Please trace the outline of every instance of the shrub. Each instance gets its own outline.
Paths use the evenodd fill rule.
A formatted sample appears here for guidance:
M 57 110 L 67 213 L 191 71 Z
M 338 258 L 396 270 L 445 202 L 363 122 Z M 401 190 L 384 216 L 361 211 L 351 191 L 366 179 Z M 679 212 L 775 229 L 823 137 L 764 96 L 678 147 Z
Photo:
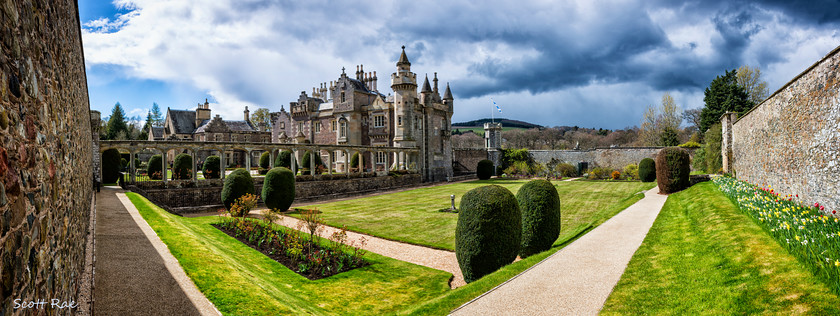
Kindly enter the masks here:
M 153 155 L 148 162 L 147 173 L 150 179 L 157 180 L 162 180 L 162 163 L 163 163 L 161 155 Z
M 192 157 L 186 153 L 182 153 L 176 156 L 173 167 L 172 180 L 180 179 L 191 179 L 191 175 L 193 166 Z
M 640 161 L 639 166 L 638 172 L 639 178 L 642 182 L 653 182 L 656 178 L 656 165 L 653 159 L 649 158 L 645 158 Z
M 205 179 L 215 179 L 220 178 L 221 173 L 220 162 L 220 157 L 214 155 L 206 158 L 203 164 L 203 168 L 202 172 Z
M 679 145 L 679 147 L 686 148 L 700 148 L 701 146 L 702 145 L 697 142 L 693 141 L 689 141 L 685 143 Z
M 283 167 L 277 167 L 271 169 L 266 175 L 262 189 L 262 199 L 268 209 L 277 209 L 283 211 L 287 210 L 293 202 L 295 197 L 295 177 L 291 170 Z
M 722 150 L 721 146 L 722 140 L 722 128 L 719 122 L 711 126 L 705 135 L 706 143 L 705 152 L 706 158 L 705 156 L 706 167 L 705 169 L 707 173 L 715 173 L 722 168 Z
M 516 197 L 508 190 L 498 185 L 490 185 L 473 189 L 464 194 L 460 202 L 458 219 L 456 229 L 456 256 L 466 282 L 472 282 L 512 262 L 519 252 L 521 236 L 521 215 Z
M 658 185 L 660 192 L 666 194 L 680 191 L 688 187 L 690 183 L 689 180 L 690 170 L 689 166 L 690 160 L 688 152 L 682 148 L 676 147 L 666 147 L 659 151 L 656 160 L 656 176 Z
M 578 175 L 576 167 L 568 163 L 561 163 L 557 165 L 556 164 L 555 170 L 563 176 L 566 177 L 574 177 Z
M 359 153 L 357 152 L 352 155 L 350 162 L 350 167 L 353 168 L 358 168 L 359 162 Z
M 121 159 L 122 159 L 118 150 L 114 148 L 112 148 L 104 151 L 101 155 L 102 175 L 102 179 L 103 183 L 115 183 L 118 179 L 120 175 Z
M 522 216 L 522 231 L 519 255 L 524 258 L 549 249 L 559 236 L 561 225 L 561 214 L 559 197 L 556 188 L 547 180 L 534 180 L 523 185 L 517 193 L 516 197 Z
M 639 177 L 638 166 L 635 164 L 630 164 L 624 167 L 624 174 L 627 179 L 632 180 L 637 180 Z
M 292 152 L 290 151 L 280 151 L 275 159 L 274 167 L 283 167 L 291 169 L 291 162 Z M 296 162 L 296 165 L 299 166 L 299 163 Z
M 597 167 L 589 171 L 589 179 L 594 180 L 602 179 L 606 179 L 610 177 L 611 171 L 611 170 L 607 168 Z
M 240 217 L 244 217 L 248 215 L 251 209 L 257 206 L 257 196 L 253 194 L 247 193 L 242 196 L 236 199 L 230 209 L 231 216 Z
M 270 153 L 266 151 L 262 153 L 259 159 L 259 167 L 263 169 L 268 169 L 270 166 Z
M 706 172 L 706 159 L 705 161 L 706 155 L 705 148 L 708 146 L 704 145 L 703 144 L 700 148 L 695 151 L 692 163 L 692 166 L 694 170 L 699 171 Z
M 621 173 L 619 171 L 615 170 L 611 173 L 611 178 L 614 180 L 619 180 L 621 176 Z
M 221 198 L 226 209 L 230 209 L 231 205 L 235 202 L 235 200 L 246 194 L 254 194 L 255 192 L 253 180 L 248 172 L 244 169 L 236 169 L 229 175 L 225 177 Z
M 302 165 L 303 169 L 309 170 L 311 165 L 311 157 L 310 152 L 306 152 L 301 160 Z M 315 154 L 315 161 L 316 171 L 319 166 L 326 168 L 320 156 L 320 154 Z
M 479 180 L 484 180 L 490 179 L 494 170 L 494 166 L 492 161 L 484 159 L 478 162 L 476 169 L 476 173 Z
M 120 168 L 123 169 L 127 168 L 129 163 L 125 158 L 120 158 Z

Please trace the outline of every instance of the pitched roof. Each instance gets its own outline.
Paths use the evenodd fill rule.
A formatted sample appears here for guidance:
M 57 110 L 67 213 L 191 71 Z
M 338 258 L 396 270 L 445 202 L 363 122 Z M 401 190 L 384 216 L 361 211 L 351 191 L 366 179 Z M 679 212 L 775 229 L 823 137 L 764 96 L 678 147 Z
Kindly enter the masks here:
M 444 94 L 443 99 L 453 99 L 452 94 L 450 90 L 449 83 L 447 83 L 447 86 Z
M 150 129 L 151 127 L 152 136 L 155 138 L 163 138 L 164 136 L 164 127 L 159 127 L 151 126 Z
M 174 126 L 176 134 L 192 134 L 196 128 L 195 123 L 195 111 L 183 110 L 176 110 L 168 109 L 168 114 Z
M 403 65 L 404 64 L 410 66 L 410 63 L 406 55 L 405 50 L 405 46 L 402 46 L 402 52 L 399 61 L 397 62 L 397 66 Z
M 423 86 L 421 90 L 421 92 L 430 92 L 432 91 L 429 83 L 428 76 L 426 75 Z

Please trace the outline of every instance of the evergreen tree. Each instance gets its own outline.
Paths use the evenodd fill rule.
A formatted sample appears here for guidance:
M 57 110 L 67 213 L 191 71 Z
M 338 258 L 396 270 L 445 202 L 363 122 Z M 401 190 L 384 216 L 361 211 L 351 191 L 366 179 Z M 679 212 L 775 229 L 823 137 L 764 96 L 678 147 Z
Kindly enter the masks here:
M 153 125 L 154 119 L 151 112 L 149 112 L 148 111 L 146 120 L 144 125 L 143 126 L 141 131 L 137 138 L 139 140 L 147 140 L 150 127 L 151 126 Z
M 158 104 L 154 102 L 150 113 L 153 120 L 153 126 L 159 127 L 164 125 L 164 118 L 162 114 Z
M 663 129 L 660 135 L 660 146 L 675 146 L 679 145 L 679 137 L 675 129 L 667 127 Z
M 745 89 L 737 83 L 736 70 L 726 71 L 724 75 L 716 77 L 705 90 L 704 97 L 705 107 L 701 110 L 700 131 L 704 132 L 712 125 L 720 121 L 720 117 L 726 112 L 737 112 L 739 116 L 750 110 L 754 104 L 750 99 Z
M 121 106 L 121 105 L 118 101 L 112 110 L 112 113 L 108 121 L 107 128 L 107 132 L 106 139 L 113 140 L 118 138 L 118 135 L 123 135 L 119 138 L 125 138 L 129 134 L 127 122 L 125 117 L 125 113 Z

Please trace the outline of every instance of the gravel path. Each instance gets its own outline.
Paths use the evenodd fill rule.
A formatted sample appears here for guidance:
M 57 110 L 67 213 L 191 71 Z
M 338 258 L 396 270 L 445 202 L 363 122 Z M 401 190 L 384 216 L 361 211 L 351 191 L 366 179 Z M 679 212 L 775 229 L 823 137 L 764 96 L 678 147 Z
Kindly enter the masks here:
M 454 252 L 436 249 L 393 241 L 358 233 L 347 231 L 347 244 L 351 243 L 360 244 L 363 239 L 366 243 L 361 249 L 399 260 L 451 273 L 453 274 L 453 278 L 450 282 L 450 287 L 454 289 L 466 284 L 464 280 Z M 303 230 L 302 221 L 296 218 L 287 216 L 283 216 L 277 223 L 284 226 L 294 229 Z M 324 225 L 320 232 L 320 236 L 325 237 L 329 236 L 340 229 Z M 252 215 L 260 215 L 265 209 L 252 210 Z
M 538 264 L 453 311 L 452 315 L 593 315 L 598 313 L 623 273 L 629 261 L 644 239 L 665 202 L 668 196 L 658 194 L 658 187 L 645 192 L 644 198 Z

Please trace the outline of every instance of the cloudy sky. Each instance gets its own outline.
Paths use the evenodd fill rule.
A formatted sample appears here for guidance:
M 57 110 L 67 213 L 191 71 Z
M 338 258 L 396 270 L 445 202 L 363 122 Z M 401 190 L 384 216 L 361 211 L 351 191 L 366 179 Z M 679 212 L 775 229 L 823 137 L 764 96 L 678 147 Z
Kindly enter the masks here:
M 703 107 L 703 91 L 714 77 L 743 64 L 761 68 L 771 93 L 840 44 L 840 3 L 836 0 L 792 1 L 600 1 L 596 0 L 560 1 L 372 1 L 299 1 L 207 0 L 185 1 L 135 0 L 79 0 L 91 106 L 107 116 L 116 101 L 122 104 L 129 115 L 144 115 L 155 101 L 163 108 L 189 109 L 209 98 L 214 114 L 241 120 L 243 108 L 266 107 L 275 112 L 322 82 L 337 80 L 344 66 L 352 76 L 356 66 L 363 63 L 365 71 L 377 71 L 380 91 L 390 92 L 390 77 L 403 44 L 418 78 L 437 72 L 443 86 L 449 81 L 455 100 L 454 122 L 490 117 L 493 98 L 504 110 L 499 116 L 550 126 L 563 125 L 614 129 L 638 125 L 645 107 L 659 103 L 663 92 L 670 92 L 683 109 Z

